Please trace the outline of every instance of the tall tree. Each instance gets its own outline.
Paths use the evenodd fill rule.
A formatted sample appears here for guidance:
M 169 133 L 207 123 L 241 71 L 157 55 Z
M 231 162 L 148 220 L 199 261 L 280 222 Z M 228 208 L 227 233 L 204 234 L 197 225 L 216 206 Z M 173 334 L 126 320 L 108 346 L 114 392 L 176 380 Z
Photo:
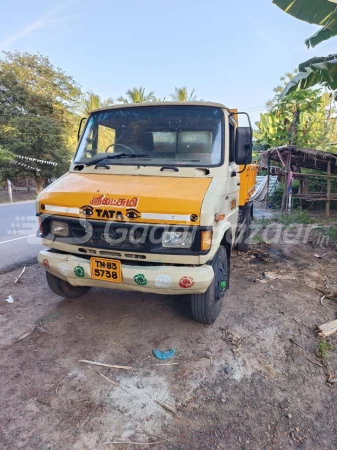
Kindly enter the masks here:
M 91 91 L 90 91 L 85 94 L 84 94 L 80 105 L 80 109 L 79 111 L 81 115 L 85 117 L 89 115 L 91 111 L 104 107 L 112 105 L 114 102 L 113 98 L 110 97 L 106 99 L 102 99 L 99 95 Z
M 170 94 L 172 100 L 175 101 L 195 101 L 197 100 L 197 96 L 195 94 L 195 89 L 193 88 L 190 94 L 188 91 L 186 87 L 184 86 L 182 87 L 175 87 L 174 93 L 172 94 Z
M 8 172 L 11 160 L 13 160 L 14 156 L 11 152 L 0 147 L 0 189 L 1 187 L 3 182 L 5 181 L 7 172 Z
M 54 67 L 47 58 L 42 56 L 16 52 L 12 53 L 6 52 L 0 60 L 0 145 L 6 151 L 26 157 L 58 163 L 55 169 L 53 165 L 33 162 L 29 165 L 35 167 L 41 171 L 33 171 L 20 166 L 10 166 L 11 175 L 33 176 L 40 190 L 46 178 L 60 175 L 66 171 L 72 155 L 69 146 L 69 132 L 74 133 L 76 117 L 75 113 L 81 93 L 79 87 L 70 76 L 66 75 L 62 70 Z
M 116 100 L 123 103 L 139 103 L 155 101 L 155 96 L 153 91 L 146 93 L 145 89 L 141 85 L 139 89 L 135 87 L 133 89 L 129 89 L 126 93 L 126 97 L 121 96 Z
M 298 19 L 314 24 L 322 26 L 314 35 L 304 41 L 308 47 L 314 47 L 320 43 L 337 35 L 337 11 L 336 0 L 273 0 L 273 3 L 287 13 Z M 307 89 L 316 85 L 322 85 L 335 92 L 335 98 L 337 98 L 337 54 L 333 54 L 325 57 L 315 57 L 298 65 L 299 72 L 289 83 L 285 88 L 283 95 L 287 95 L 297 89 Z

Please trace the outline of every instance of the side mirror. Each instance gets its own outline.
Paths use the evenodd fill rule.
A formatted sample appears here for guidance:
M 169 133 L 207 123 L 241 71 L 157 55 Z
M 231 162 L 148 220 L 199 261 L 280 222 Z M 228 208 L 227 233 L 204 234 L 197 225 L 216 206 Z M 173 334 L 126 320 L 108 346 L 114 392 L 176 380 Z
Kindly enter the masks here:
M 240 165 L 250 164 L 252 161 L 252 129 L 249 127 L 237 127 L 236 131 L 235 152 L 235 164 Z
M 80 122 L 79 125 L 77 139 L 79 141 L 82 131 L 83 122 L 84 124 L 87 119 L 88 118 L 83 117 Z

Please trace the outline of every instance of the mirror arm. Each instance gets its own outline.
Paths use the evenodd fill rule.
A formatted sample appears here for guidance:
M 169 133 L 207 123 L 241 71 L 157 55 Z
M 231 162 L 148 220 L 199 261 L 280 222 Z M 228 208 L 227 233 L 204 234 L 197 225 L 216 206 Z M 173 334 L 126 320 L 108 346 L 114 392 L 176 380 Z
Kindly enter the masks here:
M 250 118 L 249 114 L 246 112 L 232 112 L 229 114 L 229 118 L 230 117 L 241 114 L 242 115 L 246 115 L 246 117 L 247 117 L 250 129 L 253 131 Z
M 240 174 L 242 173 L 246 170 L 247 164 L 244 164 L 244 166 L 242 170 L 240 171 L 236 171 L 232 172 L 232 176 L 231 174 L 232 177 L 238 175 L 236 174 Z
M 248 163 L 247 161 L 244 165 L 244 166 L 242 170 L 237 172 L 238 171 L 233 171 L 231 176 L 233 177 L 234 176 L 238 174 L 240 174 L 244 172 L 245 171 L 248 164 Z M 253 148 L 253 145 L 251 145 L 247 144 L 246 147 L 249 150 Z M 248 153 L 247 155 L 247 159 L 248 159 L 249 155 Z

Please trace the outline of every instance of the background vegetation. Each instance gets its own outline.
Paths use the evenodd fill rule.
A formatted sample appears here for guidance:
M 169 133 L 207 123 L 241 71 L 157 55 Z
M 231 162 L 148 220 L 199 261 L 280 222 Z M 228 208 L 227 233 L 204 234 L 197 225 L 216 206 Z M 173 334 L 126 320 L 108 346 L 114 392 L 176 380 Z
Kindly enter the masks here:
M 320 89 L 316 89 L 300 90 L 290 93 L 286 96 L 282 96 L 285 85 L 296 75 L 292 73 L 287 73 L 281 80 L 282 84 L 274 88 L 274 97 L 266 104 L 268 112 L 260 115 L 260 119 L 256 124 L 255 138 L 256 144 L 260 150 L 285 145 L 295 145 L 301 148 L 310 148 L 328 151 L 332 151 L 332 146 L 337 140 L 336 114 L 335 101 L 331 94 Z
M 47 57 L 26 53 L 12 52 L 3 52 L 0 58 L 0 183 L 7 178 L 32 176 L 40 189 L 46 179 L 59 176 L 67 170 L 76 145 L 77 129 L 80 118 L 88 115 L 92 110 L 113 104 L 115 100 L 111 97 L 104 99 L 92 91 L 83 92 L 77 82 L 62 70 L 53 66 Z M 337 113 L 335 105 L 335 90 L 337 86 L 337 55 L 329 55 L 329 57 L 320 57 L 301 64 L 295 72 L 286 74 L 281 80 L 281 84 L 274 89 L 274 97 L 267 104 L 267 112 L 261 115 L 254 132 L 256 154 L 267 148 L 289 144 L 304 148 L 312 148 L 327 151 L 334 151 L 337 140 Z M 337 13 L 334 4 L 325 0 L 274 0 L 275 4 L 288 13 L 302 20 L 323 25 L 322 29 L 306 41 L 308 46 L 314 46 L 337 34 Z M 155 92 L 141 86 L 126 90 L 125 94 L 117 97 L 116 101 L 123 103 L 135 103 L 159 101 L 166 101 L 166 97 L 157 99 Z M 167 100 L 182 101 L 198 101 L 195 90 L 189 91 L 186 86 L 174 87 Z M 56 166 L 41 163 L 34 161 L 28 162 L 29 168 L 13 164 L 17 155 L 54 162 Z
M 83 93 L 77 82 L 62 70 L 53 66 L 47 57 L 27 53 L 13 52 L 3 52 L 0 61 L 0 186 L 7 178 L 12 179 L 33 177 L 40 191 L 46 179 L 59 176 L 68 170 L 69 164 L 76 146 L 78 124 L 81 117 L 86 117 L 92 110 L 114 104 L 114 98 L 103 99 L 93 92 Z M 120 96 L 117 101 L 123 103 L 135 103 L 159 101 L 166 101 L 155 97 L 154 91 L 148 91 L 143 87 L 128 89 L 124 96 Z M 185 86 L 174 88 L 174 93 L 170 95 L 170 100 L 181 101 L 192 101 L 197 99 L 194 88 L 190 93 Z M 35 159 L 56 163 L 56 166 L 49 164 L 32 161 Z M 15 160 L 26 163 L 27 167 L 21 165 L 13 164 Z M 20 160 L 16 156 L 23 156 L 32 160 Z

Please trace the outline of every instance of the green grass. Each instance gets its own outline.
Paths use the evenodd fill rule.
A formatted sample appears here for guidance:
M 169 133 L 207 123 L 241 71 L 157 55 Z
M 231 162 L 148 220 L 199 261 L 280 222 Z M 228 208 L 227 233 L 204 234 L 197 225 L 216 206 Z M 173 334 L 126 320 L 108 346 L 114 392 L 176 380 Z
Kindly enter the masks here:
M 284 213 L 279 215 L 277 219 L 278 222 L 284 225 L 299 224 L 309 224 L 313 223 L 313 221 L 310 216 L 306 211 L 300 210 L 295 210 L 291 213 L 287 214 Z
M 322 359 L 326 359 L 328 355 L 328 352 L 334 349 L 334 346 L 328 343 L 323 339 L 320 339 L 318 346 L 318 352 L 320 355 Z
M 254 223 L 259 225 L 259 224 L 264 226 L 264 227 L 270 224 L 275 222 L 274 216 L 272 217 L 263 217 L 258 219 L 254 219 Z
M 332 224 L 326 231 L 326 233 L 332 241 L 336 244 L 337 244 L 337 224 Z
M 269 243 L 265 241 L 262 237 L 257 234 L 253 237 L 253 241 L 258 244 L 267 244 Z
M 278 223 L 286 226 L 294 224 L 309 224 L 314 223 L 310 216 L 306 211 L 298 210 L 294 210 L 290 213 L 282 213 L 276 214 L 270 218 L 264 217 L 256 220 L 256 223 L 261 225 L 266 226 L 272 223 Z

